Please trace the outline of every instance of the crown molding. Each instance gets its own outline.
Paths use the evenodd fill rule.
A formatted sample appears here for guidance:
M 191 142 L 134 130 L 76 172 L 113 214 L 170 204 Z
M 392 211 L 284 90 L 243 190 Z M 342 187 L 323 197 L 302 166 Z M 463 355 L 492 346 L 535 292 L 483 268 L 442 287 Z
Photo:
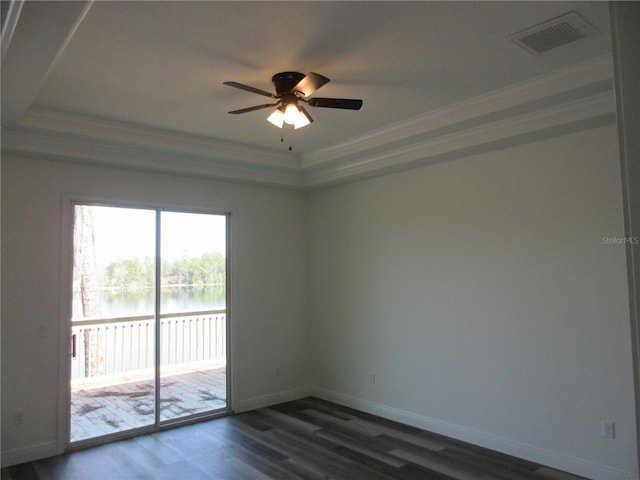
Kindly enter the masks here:
M 27 155 L 38 158 L 111 167 L 117 167 L 154 172 L 177 174 L 241 182 L 280 186 L 297 189 L 301 187 L 301 174 L 296 170 L 249 164 L 228 159 L 215 161 L 206 156 L 184 152 L 177 154 L 175 149 L 168 150 L 141 148 L 140 146 L 98 142 L 94 139 L 55 135 L 41 131 L 12 129 L 2 128 L 2 155 Z
M 436 162 L 446 159 L 463 157 L 475 147 L 487 146 L 489 150 L 498 148 L 498 142 L 508 139 L 518 139 L 517 143 L 525 143 L 539 137 L 539 132 L 546 132 L 548 137 L 555 132 L 566 131 L 566 126 L 575 125 L 590 119 L 600 119 L 606 123 L 614 123 L 615 105 L 613 91 L 600 94 L 517 116 L 466 129 L 427 140 L 414 142 L 400 147 L 362 156 L 343 163 L 333 163 L 323 168 L 307 172 L 304 177 L 304 187 L 315 188 L 343 181 L 359 179 L 366 176 L 404 169 Z
M 2 29 L 0 38 L 1 58 L 3 61 L 11 43 L 15 30 L 17 26 L 21 11 L 24 4 L 24 0 L 14 0 L 9 2 L 9 4 L 6 15 L 6 19 L 3 19 Z
M 341 143 L 302 156 L 301 163 L 303 168 L 311 168 L 388 144 L 431 132 L 437 129 L 453 125 L 548 97 L 613 78 L 612 56 L 608 55 L 586 61 L 543 75 L 450 105 L 404 120 Z
M 147 127 L 129 123 L 39 108 L 31 108 L 19 123 L 21 127 L 54 132 L 63 136 L 92 138 L 105 143 L 112 143 L 124 145 L 134 148 L 139 148 L 203 157 L 212 162 L 228 161 L 239 162 L 248 165 L 255 165 L 259 168 L 266 166 L 278 168 L 298 168 L 298 160 L 295 156 L 284 152 L 253 147 L 202 136 L 193 135 L 159 128 Z
M 87 1 L 57 2 L 16 2 L 9 7 L 11 35 L 7 34 L 2 36 L 2 103 L 1 122 L 4 127 L 16 125 L 28 110 L 46 79 L 63 54 L 92 5 L 92 0 Z M 16 12 L 12 14 L 14 7 Z
M 524 143 L 546 132 L 570 131 L 570 124 L 583 125 L 587 121 L 609 122 L 615 108 L 612 89 L 601 82 L 612 79 L 613 72 L 611 56 L 605 56 L 482 95 L 405 120 L 348 141 L 303 156 L 223 141 L 218 139 L 38 108 L 29 109 L 17 125 L 3 126 L 2 153 L 27 154 L 60 160 L 208 177 L 235 181 L 266 184 L 298 189 L 312 189 L 335 183 L 417 166 L 467 155 L 470 149 L 502 148 L 506 141 Z M 575 98 L 579 87 L 588 87 L 578 92 L 583 96 Z

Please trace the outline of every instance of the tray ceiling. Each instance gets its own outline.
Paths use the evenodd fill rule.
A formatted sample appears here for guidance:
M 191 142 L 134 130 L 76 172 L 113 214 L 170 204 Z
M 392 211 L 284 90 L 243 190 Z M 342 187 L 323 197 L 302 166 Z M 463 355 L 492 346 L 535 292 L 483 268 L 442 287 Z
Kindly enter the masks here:
M 608 8 L 604 2 L 115 2 L 13 2 L 14 12 L 3 12 L 2 106 L 3 148 L 6 152 L 55 153 L 62 159 L 266 182 L 304 188 L 402 166 L 483 143 L 487 145 L 525 134 L 532 138 L 549 125 L 565 126 L 611 121 L 613 112 Z M 228 79 L 272 91 L 271 75 L 289 70 L 320 73 L 332 79 L 316 95 L 364 99 L 362 111 L 309 108 L 314 124 L 294 132 L 282 132 L 266 122 L 269 109 L 233 116 L 225 112 L 266 102 L 263 97 L 221 85 Z M 508 36 L 575 10 L 601 33 L 535 56 L 510 41 Z M 514 118 L 530 126 L 518 130 Z M 546 119 L 536 126 L 536 116 Z

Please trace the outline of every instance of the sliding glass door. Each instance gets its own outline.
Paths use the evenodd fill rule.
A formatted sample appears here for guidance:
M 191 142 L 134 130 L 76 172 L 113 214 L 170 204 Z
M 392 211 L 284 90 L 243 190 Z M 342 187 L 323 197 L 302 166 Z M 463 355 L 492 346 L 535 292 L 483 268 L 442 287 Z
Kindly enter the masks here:
M 161 231 L 160 250 L 161 254 L 160 297 L 160 421 L 171 420 L 207 411 L 226 407 L 226 295 L 225 216 L 220 216 L 174 212 L 160 212 Z
M 107 435 L 117 435 L 133 429 L 151 428 L 197 416 L 223 411 L 227 408 L 227 322 L 226 309 L 227 287 L 227 215 L 220 215 L 76 204 L 74 208 L 74 241 L 73 302 L 71 325 L 70 443 L 83 442 Z
M 120 209 L 76 204 L 74 211 L 74 258 L 72 328 L 73 354 L 71 366 L 71 424 L 70 433 L 72 442 L 151 425 L 155 423 L 155 384 L 153 375 L 155 352 L 154 289 L 155 212 L 151 210 Z

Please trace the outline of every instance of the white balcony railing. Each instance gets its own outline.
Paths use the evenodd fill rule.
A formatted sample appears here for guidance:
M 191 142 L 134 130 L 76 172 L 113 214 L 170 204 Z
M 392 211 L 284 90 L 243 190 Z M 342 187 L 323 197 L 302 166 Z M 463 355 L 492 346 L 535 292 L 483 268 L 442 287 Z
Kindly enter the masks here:
M 155 362 L 155 317 L 152 315 L 111 318 L 100 318 L 77 320 L 72 321 L 72 333 L 75 337 L 75 346 L 76 356 L 72 358 L 72 379 L 77 380 L 87 377 L 85 357 L 86 341 L 90 341 L 90 349 L 94 349 L 96 353 L 93 357 L 95 372 L 93 376 L 120 374 L 129 374 L 154 368 Z M 226 310 L 215 310 L 160 315 L 160 367 L 202 362 L 223 361 L 226 357 Z

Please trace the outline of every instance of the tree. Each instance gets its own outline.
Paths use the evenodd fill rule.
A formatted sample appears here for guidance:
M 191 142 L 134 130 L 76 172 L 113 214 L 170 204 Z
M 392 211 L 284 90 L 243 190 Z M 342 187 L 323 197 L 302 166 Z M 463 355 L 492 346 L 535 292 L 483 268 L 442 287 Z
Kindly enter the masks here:
M 76 267 L 75 271 L 79 279 L 83 317 L 99 317 L 101 313 L 101 307 L 97 264 L 95 254 L 95 228 L 93 207 L 81 205 L 75 207 L 74 232 L 74 242 Z M 92 376 L 104 373 L 104 353 L 102 347 L 102 336 L 100 330 L 87 328 L 84 330 L 85 362 L 85 376 Z
M 148 256 L 142 262 L 138 259 L 134 258 L 113 262 L 107 265 L 104 272 L 104 287 L 117 289 L 122 293 L 139 290 L 145 288 L 151 288 L 155 280 L 155 269 L 153 261 Z
M 186 256 L 174 261 L 162 260 L 161 270 L 163 286 L 192 286 L 218 284 L 224 284 L 226 279 L 226 260 L 224 254 L 216 252 L 205 254 L 196 258 L 190 258 Z M 142 260 L 135 258 L 121 260 L 108 264 L 104 271 L 104 287 L 116 289 L 122 293 L 138 290 L 144 288 L 152 288 L 155 282 L 155 268 L 153 259 L 147 257 Z

